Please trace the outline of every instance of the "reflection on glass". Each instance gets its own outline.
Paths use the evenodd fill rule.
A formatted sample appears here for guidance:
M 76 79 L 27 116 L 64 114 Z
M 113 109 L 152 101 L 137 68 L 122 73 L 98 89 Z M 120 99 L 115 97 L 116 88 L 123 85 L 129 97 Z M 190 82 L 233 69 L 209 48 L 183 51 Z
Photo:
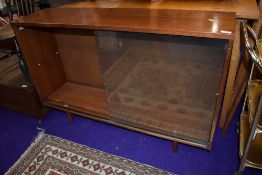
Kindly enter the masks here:
M 105 86 L 107 91 L 107 100 L 109 105 L 111 118 L 112 120 L 136 127 L 154 131 L 174 137 L 196 142 L 202 144 L 207 144 L 209 137 L 218 88 L 224 60 L 226 41 L 222 40 L 188 37 L 162 35 L 133 33 L 99 31 L 97 34 L 100 62 L 101 62 Z

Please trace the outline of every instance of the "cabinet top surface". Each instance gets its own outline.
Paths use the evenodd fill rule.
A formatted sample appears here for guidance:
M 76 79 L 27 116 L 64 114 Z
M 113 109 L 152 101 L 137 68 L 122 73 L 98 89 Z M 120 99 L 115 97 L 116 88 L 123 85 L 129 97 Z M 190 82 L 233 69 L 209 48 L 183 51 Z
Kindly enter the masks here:
M 225 12 L 196 11 L 190 10 L 146 9 L 123 9 L 119 8 L 115 9 L 109 8 L 52 8 L 40 11 L 29 16 L 19 18 L 18 20 L 13 22 L 13 25 L 27 27 L 47 27 L 70 28 L 105 30 L 150 33 L 163 34 L 178 35 L 227 39 L 234 39 L 236 17 L 235 13 Z
M 137 8 L 160 9 L 166 9 L 195 10 L 210 11 L 231 12 L 235 12 L 237 17 L 237 18 L 254 19 L 259 19 L 259 11 L 256 0 L 159 0 L 155 2 L 151 2 L 150 0 L 117 0 L 111 1 L 99 0 L 91 1 L 79 0 L 75 1 L 66 4 L 61 7 L 64 8 Z

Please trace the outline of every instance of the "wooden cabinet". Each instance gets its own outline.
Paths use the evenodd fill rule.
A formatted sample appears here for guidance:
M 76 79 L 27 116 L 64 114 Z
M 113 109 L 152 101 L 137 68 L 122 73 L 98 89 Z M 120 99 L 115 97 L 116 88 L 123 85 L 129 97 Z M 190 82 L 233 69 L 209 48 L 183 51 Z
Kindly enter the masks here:
M 20 19 L 12 24 L 29 67 L 31 75 L 42 102 L 49 106 L 90 118 L 163 138 L 207 149 L 211 149 L 215 129 L 221 101 L 223 95 L 235 29 L 235 13 L 172 10 L 133 9 L 59 8 L 55 9 L 47 9 Z
M 29 115 L 41 120 L 42 118 L 49 110 L 48 108 L 41 105 L 39 98 L 35 89 L 33 85 L 28 85 L 25 80 L 19 65 L 17 55 L 11 55 L 13 56 L 0 60 L 0 108 L 5 108 Z

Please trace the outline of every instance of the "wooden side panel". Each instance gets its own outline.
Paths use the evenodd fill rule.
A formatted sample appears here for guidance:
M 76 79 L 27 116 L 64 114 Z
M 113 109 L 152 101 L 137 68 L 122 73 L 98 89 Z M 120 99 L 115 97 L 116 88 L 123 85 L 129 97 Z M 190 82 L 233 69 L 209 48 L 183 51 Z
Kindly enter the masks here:
M 26 61 L 28 65 L 31 76 L 41 100 L 43 102 L 59 87 L 66 81 L 65 77 L 64 72 L 57 47 L 56 42 L 54 35 L 47 31 L 37 29 L 27 28 L 20 30 L 18 28 L 14 27 L 15 32 L 17 36 L 19 43 Z
M 232 54 L 230 62 L 228 75 L 224 98 L 223 103 L 221 115 L 220 120 L 220 128 L 223 128 L 226 120 L 227 114 L 228 113 L 230 100 L 232 99 L 233 89 L 234 84 L 236 76 L 238 70 L 240 55 L 240 20 L 238 20 L 237 23 L 236 27 L 235 40 L 234 39 Z
M 67 81 L 74 83 L 85 85 L 98 88 L 103 88 L 103 81 L 101 73 L 99 59 L 97 53 L 96 45 L 96 41 L 94 31 L 88 30 L 73 30 L 59 29 L 55 35 L 59 51 L 61 56 L 61 60 L 64 68 Z
M 224 65 L 223 67 L 223 71 L 221 77 L 219 89 L 219 95 L 217 99 L 216 105 L 214 113 L 214 117 L 211 129 L 211 133 L 209 139 L 208 148 L 206 149 L 211 150 L 211 148 L 214 136 L 217 123 L 218 117 L 219 117 L 219 113 L 222 102 L 223 97 L 225 90 L 227 79 L 227 78 L 229 67 L 231 56 L 233 44 L 233 40 L 229 40 L 228 42 L 227 51 L 225 57 Z

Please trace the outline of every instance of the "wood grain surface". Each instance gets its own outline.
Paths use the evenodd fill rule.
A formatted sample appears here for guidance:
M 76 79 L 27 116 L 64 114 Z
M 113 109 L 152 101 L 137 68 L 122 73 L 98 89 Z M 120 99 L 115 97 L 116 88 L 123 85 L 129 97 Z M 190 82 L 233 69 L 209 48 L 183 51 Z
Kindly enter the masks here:
M 14 25 L 19 26 L 33 26 L 48 27 L 71 28 L 93 29 L 102 30 L 124 31 L 129 32 L 140 32 L 149 33 L 166 34 L 214 38 L 229 39 L 233 39 L 234 37 L 236 19 L 235 13 L 215 12 L 194 11 L 176 10 L 139 9 L 114 9 L 106 8 L 108 9 L 90 8 L 91 9 L 83 8 L 79 9 L 75 8 L 54 8 L 52 9 L 46 9 L 33 14 L 29 16 L 19 18 L 18 20 L 14 22 Z
M 254 19 L 258 19 L 260 15 L 259 16 L 259 11 L 255 0 L 196 0 L 159 0 L 153 3 L 148 0 L 116 0 L 118 1 L 112 0 L 97 0 L 89 2 L 82 0 L 67 4 L 61 7 L 64 8 L 136 8 L 153 9 L 157 9 L 190 10 L 214 11 L 227 12 L 232 12 L 236 13 L 236 18 Z
M 226 119 L 227 113 L 229 109 L 229 104 L 232 99 L 234 84 L 236 77 L 238 69 L 240 58 L 240 20 L 237 21 L 235 36 L 235 39 L 233 45 L 232 53 L 230 61 L 229 71 L 228 74 L 226 88 L 223 103 L 220 120 L 220 128 L 223 128 Z
M 236 17 L 234 13 L 198 11 L 149 9 L 71 8 L 58 8 L 54 9 L 47 9 L 22 18 L 12 24 L 16 32 L 35 84 L 42 101 L 49 106 L 58 108 L 73 114 L 94 115 L 98 119 L 143 132 L 200 147 L 210 149 L 213 139 L 220 106 L 224 92 L 234 36 L 235 36 Z M 141 99 L 140 90 L 149 87 L 153 87 L 149 94 L 145 91 L 146 97 L 133 106 L 112 105 L 119 110 L 114 110 L 109 103 L 115 102 L 106 93 L 111 84 L 101 78 L 101 74 L 105 79 L 105 74 L 119 61 L 113 57 L 119 57 L 124 54 L 124 60 L 129 57 L 126 53 L 125 49 L 131 50 L 130 62 L 127 66 L 132 65 L 136 58 L 144 58 L 146 62 L 140 62 L 149 69 L 143 69 L 143 65 L 134 67 L 138 70 L 149 72 L 151 82 L 145 81 L 144 86 L 134 86 L 129 96 L 137 99 Z M 191 72 L 193 78 L 189 77 L 190 81 L 194 86 L 187 84 L 188 92 L 181 92 L 189 99 L 180 99 L 180 105 L 172 105 L 178 101 L 174 98 L 163 98 L 171 94 L 182 94 L 170 91 L 159 97 L 152 93 L 161 91 L 175 85 L 169 82 L 174 82 L 173 71 L 164 67 L 178 66 L 179 75 L 183 73 L 180 69 L 186 68 L 186 62 L 191 63 L 193 59 L 195 63 L 194 69 L 188 65 L 184 73 L 186 79 Z M 144 102 L 145 98 L 153 98 L 150 104 L 160 107 L 154 115 Z M 201 107 L 201 112 L 194 102 L 196 97 L 191 98 L 192 95 L 202 95 L 206 97 L 208 102 L 201 105 L 201 99 L 195 103 Z M 142 105 L 142 113 L 136 114 L 123 119 L 124 115 L 111 115 L 126 112 L 132 114 Z M 211 92 L 212 102 L 202 87 L 208 83 L 213 84 L 212 89 L 206 91 Z M 145 80 L 135 73 L 127 82 L 142 82 Z M 166 107 L 175 107 L 182 105 L 189 108 L 180 108 L 174 113 L 167 113 Z M 121 70 L 125 66 L 120 66 L 121 69 L 116 69 L 119 75 L 127 75 L 130 70 L 125 68 L 126 74 Z M 106 41 L 114 42 L 116 47 L 107 47 Z M 151 68 L 157 68 L 157 74 L 151 74 Z M 163 67 L 157 67 L 155 62 L 161 63 L 162 58 Z M 215 72 L 216 83 L 213 78 L 207 78 Z M 189 88 L 200 87 L 198 93 Z M 109 76 L 109 80 L 118 81 L 118 77 L 114 78 Z M 121 92 L 117 89 L 111 93 L 113 98 L 115 93 Z M 183 35 L 177 37 L 172 39 L 170 35 Z M 223 51 L 214 52 L 213 47 Z M 130 42 L 134 42 L 131 47 L 127 47 Z M 103 32 L 109 32 L 110 35 L 103 35 Z M 104 58 L 107 62 L 103 61 L 103 54 L 108 56 Z M 126 94 L 120 93 L 122 99 Z M 117 85 L 124 93 L 122 86 Z M 168 101 L 167 105 L 159 104 Z M 132 46 L 140 48 L 132 50 Z M 178 79 L 179 82 L 187 82 L 183 80 Z M 195 76 L 201 78 L 195 78 L 194 73 L 199 73 Z M 194 112 L 191 108 L 197 108 Z M 103 52 L 98 51 L 104 48 Z M 112 32 L 117 32 L 113 36 Z M 167 37 L 165 39 L 158 36 Z M 175 53 L 173 47 L 177 49 Z M 208 64 L 213 65 L 208 68 Z M 128 34 L 125 38 L 124 33 Z M 140 115 L 143 119 L 139 120 Z M 185 47 L 180 49 L 181 45 Z M 129 85 L 134 83 L 125 83 Z M 109 60 L 106 58 L 114 58 Z
M 64 108 L 67 109 L 82 111 L 82 112 L 96 114 L 102 117 L 107 117 L 109 113 L 108 114 L 108 109 L 106 101 L 106 96 L 104 90 L 99 89 L 73 83 L 69 83 L 67 82 L 53 93 L 47 100 L 47 104 L 59 106 Z
M 65 83 L 66 79 L 63 68 L 61 62 L 55 38 L 53 34 L 47 31 L 41 30 L 37 30 L 29 29 L 19 30 L 18 28 L 14 27 L 16 35 L 20 44 L 23 53 L 26 61 L 28 65 L 31 76 L 37 90 L 40 98 L 43 103 L 50 95 L 59 87 Z

